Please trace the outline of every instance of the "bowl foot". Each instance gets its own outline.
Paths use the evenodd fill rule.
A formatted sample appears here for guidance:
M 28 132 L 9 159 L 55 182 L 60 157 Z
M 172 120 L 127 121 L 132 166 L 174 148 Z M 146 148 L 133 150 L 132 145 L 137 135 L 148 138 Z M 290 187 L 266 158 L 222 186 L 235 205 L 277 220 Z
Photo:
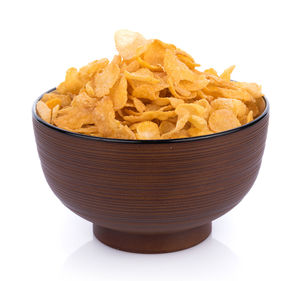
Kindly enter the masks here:
M 130 252 L 141 253 L 163 253 L 177 251 L 185 249 L 196 245 L 206 239 L 209 235 L 211 233 L 212 223 L 209 223 L 196 228 L 180 232 L 173 233 L 153 234 L 144 234 L 130 233 L 122 232 L 102 227 L 94 224 L 93 227 L 93 231 L 96 238 L 105 244 L 111 247 L 121 250 Z

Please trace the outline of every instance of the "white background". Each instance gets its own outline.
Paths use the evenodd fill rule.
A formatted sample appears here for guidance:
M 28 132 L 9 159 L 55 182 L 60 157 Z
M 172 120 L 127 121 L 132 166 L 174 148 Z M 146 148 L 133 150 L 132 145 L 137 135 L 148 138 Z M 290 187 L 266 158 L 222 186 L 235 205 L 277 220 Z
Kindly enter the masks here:
M 9 280 L 173 280 L 300 280 L 300 238 L 299 221 L 300 211 L 299 150 L 300 80 L 299 1 L 210 1 L 162 1 L 55 1 L 1 1 L 0 8 L 1 47 L 0 58 L 1 92 L 0 96 L 1 132 L 1 185 L 0 208 L 1 223 L 0 240 L 0 280 Z M 173 43 L 192 54 L 203 67 L 215 67 L 219 72 L 233 64 L 237 65 L 232 79 L 260 83 L 271 104 L 271 115 L 268 139 L 262 166 L 258 178 L 251 191 L 236 208 L 213 223 L 213 232 L 206 241 L 190 249 L 170 254 L 150 255 L 134 254 L 113 250 L 93 238 L 91 224 L 75 215 L 61 204 L 51 191 L 43 176 L 36 150 L 31 121 L 31 107 L 34 100 L 43 92 L 55 86 L 64 79 L 65 70 L 71 66 L 79 67 L 90 61 L 107 56 L 111 58 L 115 52 L 113 38 L 114 31 L 124 28 L 138 31 L 148 38 L 159 38 L 166 42 Z

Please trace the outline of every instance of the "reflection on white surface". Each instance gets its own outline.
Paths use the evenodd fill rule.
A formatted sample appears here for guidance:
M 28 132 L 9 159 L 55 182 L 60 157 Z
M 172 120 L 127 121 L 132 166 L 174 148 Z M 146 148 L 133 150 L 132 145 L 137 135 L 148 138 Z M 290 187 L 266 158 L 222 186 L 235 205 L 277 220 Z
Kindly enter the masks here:
M 236 279 L 236 271 L 239 265 L 239 261 L 236 255 L 230 249 L 220 242 L 210 236 L 200 244 L 189 249 L 177 252 L 164 254 L 141 254 L 129 253 L 113 249 L 101 243 L 95 238 L 85 244 L 68 257 L 62 269 L 62 274 L 65 280 L 93 280 L 120 280 L 121 275 L 123 280 L 154 280 L 152 276 L 159 276 L 161 280 L 202 280 L 222 280 L 224 276 L 228 277 L 232 280 Z

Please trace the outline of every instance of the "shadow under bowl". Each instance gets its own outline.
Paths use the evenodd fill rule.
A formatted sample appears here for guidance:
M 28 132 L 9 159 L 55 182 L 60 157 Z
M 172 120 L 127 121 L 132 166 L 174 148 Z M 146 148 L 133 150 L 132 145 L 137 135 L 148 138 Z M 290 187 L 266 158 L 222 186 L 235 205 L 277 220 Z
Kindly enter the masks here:
M 189 138 L 165 140 L 125 140 L 94 137 L 70 132 L 56 127 L 43 121 L 36 113 L 36 101 L 33 107 L 33 124 L 37 147 L 43 171 L 49 186 L 64 205 L 80 216 L 92 222 L 95 236 L 105 244 L 121 250 L 144 253 L 159 253 L 176 251 L 193 246 L 204 240 L 210 234 L 212 221 L 221 216 L 237 205 L 250 189 L 256 178 L 261 164 L 267 133 L 269 114 L 269 105 L 267 99 L 264 112 L 252 122 L 234 129 L 211 135 Z

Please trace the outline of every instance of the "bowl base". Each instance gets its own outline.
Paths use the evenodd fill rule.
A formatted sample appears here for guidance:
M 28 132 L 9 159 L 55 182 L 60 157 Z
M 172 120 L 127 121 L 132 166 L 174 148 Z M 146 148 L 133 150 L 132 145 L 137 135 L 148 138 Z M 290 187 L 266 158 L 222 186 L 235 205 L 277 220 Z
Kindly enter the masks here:
M 94 224 L 93 227 L 93 231 L 96 238 L 105 244 L 111 247 L 121 250 L 130 252 L 141 253 L 164 253 L 177 251 L 185 249 L 196 245 L 204 240 L 208 237 L 211 232 L 212 226 L 212 222 L 209 223 L 196 228 L 180 232 L 173 233 L 153 234 L 146 234 L 130 233 L 122 232 L 102 227 Z

